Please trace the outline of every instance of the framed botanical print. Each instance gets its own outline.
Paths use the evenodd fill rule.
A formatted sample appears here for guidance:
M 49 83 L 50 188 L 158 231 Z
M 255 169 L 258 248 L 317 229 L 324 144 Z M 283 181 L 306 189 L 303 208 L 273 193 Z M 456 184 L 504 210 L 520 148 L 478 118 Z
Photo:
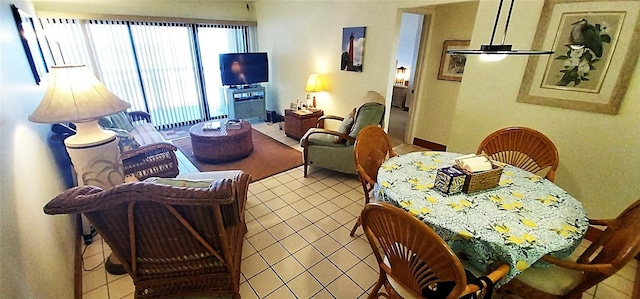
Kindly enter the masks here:
M 470 42 L 469 40 L 445 40 L 443 46 L 442 54 L 437 79 L 441 80 L 456 81 L 461 82 L 467 58 L 465 54 L 451 54 L 447 53 L 448 50 L 461 49 L 468 49 Z
M 517 101 L 521 102 L 609 114 L 617 114 L 620 104 L 626 93 L 638 57 L 640 33 L 639 29 L 640 1 L 617 1 L 615 5 L 610 1 L 547 0 L 544 5 L 534 42 L 534 48 L 552 49 L 555 53 L 549 56 L 533 56 L 529 59 Z

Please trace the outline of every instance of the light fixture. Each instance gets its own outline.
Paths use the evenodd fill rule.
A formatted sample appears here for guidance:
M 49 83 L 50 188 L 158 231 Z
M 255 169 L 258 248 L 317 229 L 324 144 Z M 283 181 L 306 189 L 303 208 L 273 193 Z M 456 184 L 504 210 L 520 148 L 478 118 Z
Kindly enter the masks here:
M 403 86 L 405 81 L 406 75 L 406 70 L 408 69 L 403 66 L 401 66 L 396 69 L 395 85 L 399 86 Z
M 544 55 L 553 54 L 555 51 L 543 50 L 513 50 L 512 45 L 504 44 L 506 37 L 514 3 L 515 0 L 511 0 L 511 2 L 505 26 L 501 44 L 497 45 L 493 43 L 499 20 L 504 0 L 500 0 L 500 2 L 497 13 L 489 45 L 481 45 L 480 49 L 473 49 L 469 50 L 461 49 L 446 50 L 448 54 L 461 54 L 468 55 L 479 54 L 487 56 L 502 55 L 502 59 L 507 55 Z M 488 58 L 484 60 L 494 61 L 499 60 L 502 60 L 495 57 Z
M 319 92 L 324 90 L 324 87 L 322 83 L 322 78 L 317 74 L 311 74 L 308 79 L 307 82 L 305 89 L 306 92 Z M 315 108 L 317 103 L 316 102 L 316 98 L 317 97 L 313 96 L 312 103 L 307 103 L 308 106 L 313 107 Z M 310 94 L 307 94 L 307 101 L 311 98 Z

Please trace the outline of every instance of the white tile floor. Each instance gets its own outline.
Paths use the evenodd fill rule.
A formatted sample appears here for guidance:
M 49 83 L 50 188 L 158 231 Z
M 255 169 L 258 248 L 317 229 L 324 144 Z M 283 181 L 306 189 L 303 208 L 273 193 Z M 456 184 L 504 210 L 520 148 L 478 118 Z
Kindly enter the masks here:
M 314 168 L 308 178 L 303 178 L 302 166 L 250 184 L 246 215 L 248 230 L 243 248 L 242 274 L 240 291 L 243 298 L 366 298 L 368 289 L 377 281 L 377 266 L 366 239 L 359 228 L 356 237 L 350 237 L 349 233 L 364 202 L 361 187 L 357 177 Z M 131 278 L 127 275 L 116 276 L 105 272 L 103 261 L 111 252 L 107 244 L 98 236 L 91 245 L 87 246 L 83 256 L 85 271 L 83 277 L 83 298 L 133 298 L 134 287 Z M 612 277 L 586 293 L 583 298 L 605 299 L 612 298 L 631 298 L 637 263 L 634 261 Z M 278 126 L 265 123 L 255 123 L 254 128 L 301 151 L 298 142 L 285 136 Z M 198 172 L 179 151 L 178 151 L 182 172 Z M 393 149 L 399 154 L 422 149 L 411 145 L 402 145 Z

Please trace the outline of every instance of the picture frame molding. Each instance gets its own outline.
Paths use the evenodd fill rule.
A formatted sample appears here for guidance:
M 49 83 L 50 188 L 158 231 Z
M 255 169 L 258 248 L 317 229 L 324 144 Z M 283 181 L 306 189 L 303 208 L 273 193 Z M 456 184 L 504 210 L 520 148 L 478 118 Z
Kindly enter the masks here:
M 540 77 L 537 72 L 547 72 L 548 59 L 556 59 L 558 52 L 548 56 L 531 56 L 528 60 L 518 95 L 517 102 L 577 110 L 608 114 L 617 114 L 623 99 L 629 87 L 630 81 L 637 62 L 640 49 L 640 0 L 616 0 L 628 4 L 624 9 L 611 7 L 613 0 L 586 1 L 582 0 L 546 0 L 539 20 L 532 48 L 544 48 L 550 42 L 554 42 L 558 31 L 554 32 L 554 36 L 550 36 L 550 23 L 556 24 L 556 19 L 552 20 L 554 10 L 557 5 L 568 4 L 600 6 L 601 10 L 593 10 L 585 12 L 585 14 L 597 12 L 611 12 L 624 10 L 627 14 L 624 21 L 626 26 L 634 26 L 624 35 L 615 38 L 629 38 L 628 45 L 624 48 L 616 44 L 609 64 L 617 63 L 621 65 L 620 69 L 616 70 L 607 69 L 603 81 L 611 87 L 611 93 L 605 93 L 601 89 L 591 97 L 597 97 L 599 101 L 587 101 L 583 98 L 590 93 L 583 91 L 577 91 L 570 88 L 553 90 L 542 88 L 544 76 Z M 532 92 L 532 88 L 555 96 L 548 96 L 538 95 L 542 92 Z M 563 13 L 580 12 L 582 11 L 567 11 L 560 13 L 560 22 Z M 624 33 L 622 29 L 618 34 Z M 623 54 L 617 53 L 624 50 Z

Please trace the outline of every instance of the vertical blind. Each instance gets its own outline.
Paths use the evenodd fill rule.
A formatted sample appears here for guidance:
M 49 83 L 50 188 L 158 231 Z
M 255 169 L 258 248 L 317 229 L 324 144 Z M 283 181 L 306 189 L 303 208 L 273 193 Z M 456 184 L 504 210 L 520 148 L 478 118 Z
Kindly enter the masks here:
M 115 94 L 132 105 L 131 109 L 145 111 L 151 114 L 154 124 L 159 128 L 166 128 L 190 124 L 209 119 L 225 118 L 228 114 L 223 88 L 221 84 L 218 54 L 222 53 L 245 52 L 252 50 L 253 27 L 242 25 L 195 24 L 187 23 L 96 20 L 81 20 L 41 18 L 44 30 L 54 37 L 49 40 L 55 64 L 85 64 L 92 69 L 98 78 Z

